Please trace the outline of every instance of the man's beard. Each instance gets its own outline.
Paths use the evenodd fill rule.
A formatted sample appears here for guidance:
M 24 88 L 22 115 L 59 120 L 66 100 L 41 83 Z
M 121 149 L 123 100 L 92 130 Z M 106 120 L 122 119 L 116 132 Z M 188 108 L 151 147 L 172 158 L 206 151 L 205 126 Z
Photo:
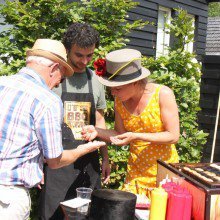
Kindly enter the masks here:
M 79 68 L 71 58 L 69 56 L 68 61 L 69 61 L 71 66 L 77 68 L 78 69 Z
M 85 71 L 86 67 L 87 66 L 82 67 L 78 66 L 75 62 L 75 61 L 70 58 L 67 60 L 71 63 L 70 64 L 73 68 L 75 72 L 79 72 L 80 73 Z

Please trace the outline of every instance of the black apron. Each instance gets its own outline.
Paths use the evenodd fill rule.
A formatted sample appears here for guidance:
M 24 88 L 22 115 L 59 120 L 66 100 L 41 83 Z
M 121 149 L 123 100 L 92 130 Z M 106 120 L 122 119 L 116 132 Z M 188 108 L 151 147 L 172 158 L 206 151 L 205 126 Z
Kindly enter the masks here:
M 64 219 L 64 215 L 62 210 L 59 205 L 61 201 L 68 200 L 76 197 L 76 187 L 89 187 L 93 189 L 100 189 L 101 187 L 100 169 L 98 151 L 96 151 L 83 156 L 74 163 L 68 166 L 58 169 L 51 169 L 47 166 L 45 166 L 44 174 L 45 178 L 45 184 L 42 190 L 40 197 L 40 219 L 49 220 L 47 219 L 60 220 Z M 66 87 L 66 81 L 63 82 L 62 87 L 62 94 L 61 98 L 63 102 L 68 101 L 87 102 L 91 102 L 91 110 L 90 124 L 95 125 L 95 104 L 93 94 L 91 78 L 91 74 L 87 68 L 86 71 L 87 77 L 88 79 L 89 93 L 68 93 Z M 63 122 L 62 129 L 62 143 L 64 149 L 71 149 L 75 148 L 79 145 L 86 142 L 82 140 L 75 140 L 74 136 L 70 128 Z

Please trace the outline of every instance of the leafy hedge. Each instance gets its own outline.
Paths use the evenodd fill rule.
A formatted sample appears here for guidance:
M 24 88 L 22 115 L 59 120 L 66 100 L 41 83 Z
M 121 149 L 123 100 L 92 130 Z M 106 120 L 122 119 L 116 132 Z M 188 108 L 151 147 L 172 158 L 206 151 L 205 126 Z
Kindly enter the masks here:
M 216 2 L 218 1 L 214 2 L 210 2 L 209 5 L 208 13 L 208 17 L 219 17 L 220 15 L 220 2 Z

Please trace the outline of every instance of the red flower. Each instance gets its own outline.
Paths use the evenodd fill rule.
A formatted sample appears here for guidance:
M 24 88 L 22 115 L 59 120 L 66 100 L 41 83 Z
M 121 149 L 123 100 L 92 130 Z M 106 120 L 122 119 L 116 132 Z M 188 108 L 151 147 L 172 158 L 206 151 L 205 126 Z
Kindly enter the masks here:
M 104 76 L 104 75 L 106 72 L 106 60 L 101 58 L 99 59 L 94 62 L 94 66 L 96 75 L 100 76 Z

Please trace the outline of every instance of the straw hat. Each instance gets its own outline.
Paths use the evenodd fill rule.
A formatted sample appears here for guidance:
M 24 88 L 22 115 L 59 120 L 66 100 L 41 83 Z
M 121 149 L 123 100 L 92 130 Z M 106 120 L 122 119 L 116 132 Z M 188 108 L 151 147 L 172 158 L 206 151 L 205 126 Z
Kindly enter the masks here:
M 27 56 L 41 56 L 49 59 L 53 61 L 58 63 L 64 67 L 65 67 L 66 71 L 65 72 L 65 76 L 69 76 L 73 75 L 74 71 L 71 67 L 67 62 L 67 55 L 66 50 L 64 46 L 60 41 L 48 39 L 37 39 L 32 48 L 33 49 L 28 49 L 26 53 Z
M 102 76 L 98 77 L 99 81 L 103 84 L 109 87 L 114 87 L 128 84 L 145 78 L 150 75 L 150 71 L 147 69 L 141 66 L 141 54 L 138 50 L 132 49 L 121 49 L 108 53 L 106 56 L 106 73 Z

